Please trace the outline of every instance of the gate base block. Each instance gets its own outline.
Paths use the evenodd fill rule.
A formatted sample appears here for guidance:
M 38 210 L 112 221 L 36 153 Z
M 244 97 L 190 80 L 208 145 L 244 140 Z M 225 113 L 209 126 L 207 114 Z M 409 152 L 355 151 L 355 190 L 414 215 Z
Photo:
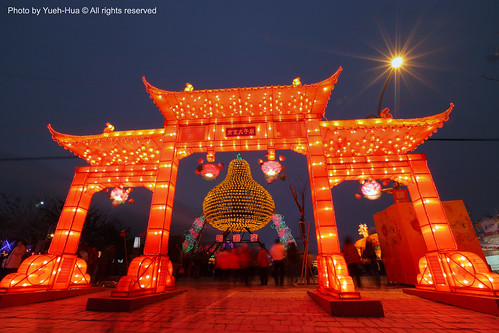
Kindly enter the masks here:
M 10 293 L 0 294 L 0 308 L 4 308 L 35 303 L 49 301 L 71 297 L 85 295 L 90 293 L 94 293 L 103 291 L 106 289 L 102 287 L 89 287 L 87 288 L 79 288 L 71 289 L 34 291 L 30 292 L 14 292 Z
M 384 317 L 383 307 L 381 301 L 372 299 L 340 299 L 327 295 L 322 294 L 316 291 L 308 291 L 309 296 L 333 316 L 342 317 L 373 317 L 377 318 Z
M 93 298 L 89 298 L 87 303 L 86 310 L 89 311 L 112 312 L 131 312 L 147 305 L 167 299 L 183 293 L 187 290 L 172 290 L 156 294 L 150 294 L 142 296 L 125 298 L 111 297 Z
M 494 297 L 468 294 L 445 292 L 417 289 L 403 289 L 404 293 L 451 305 L 483 313 L 499 316 L 499 297 Z

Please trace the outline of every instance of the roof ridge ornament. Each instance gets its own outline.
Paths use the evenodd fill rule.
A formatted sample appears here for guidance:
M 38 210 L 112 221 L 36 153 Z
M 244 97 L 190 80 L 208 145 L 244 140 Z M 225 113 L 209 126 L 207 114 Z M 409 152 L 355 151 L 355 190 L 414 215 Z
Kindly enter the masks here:
M 113 132 L 115 128 L 111 123 L 107 122 L 106 124 L 106 128 L 104 128 L 103 133 L 108 133 Z
M 387 108 L 383 109 L 380 113 L 380 117 L 386 119 L 393 119 L 393 116 L 390 114 L 389 109 L 390 108 Z

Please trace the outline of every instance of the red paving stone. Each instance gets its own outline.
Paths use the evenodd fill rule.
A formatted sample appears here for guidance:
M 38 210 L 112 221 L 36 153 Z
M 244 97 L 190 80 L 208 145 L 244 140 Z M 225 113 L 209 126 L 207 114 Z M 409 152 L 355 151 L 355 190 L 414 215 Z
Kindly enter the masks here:
M 88 297 L 108 296 L 110 291 L 47 302 L 0 309 L 0 328 L 1 332 L 78 332 L 215 332 L 224 331 L 247 332 L 443 332 L 494 332 L 499 326 L 499 317 L 480 313 L 404 294 L 399 288 L 366 289 L 360 291 L 362 296 L 382 300 L 385 318 L 350 318 L 332 317 L 307 295 L 307 290 L 314 290 L 313 286 L 306 287 L 244 286 L 225 285 L 212 282 L 197 283 L 181 281 L 176 285 L 180 289 L 187 289 L 185 293 L 145 307 L 130 313 L 111 313 L 85 311 Z

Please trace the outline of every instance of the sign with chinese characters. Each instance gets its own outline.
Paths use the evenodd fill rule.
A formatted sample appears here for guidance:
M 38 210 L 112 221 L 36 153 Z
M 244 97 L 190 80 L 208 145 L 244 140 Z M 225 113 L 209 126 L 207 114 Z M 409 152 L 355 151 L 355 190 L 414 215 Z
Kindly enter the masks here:
M 225 131 L 225 135 L 226 137 L 245 136 L 254 136 L 256 133 L 256 127 L 252 126 L 254 127 L 238 127 L 226 128 Z
M 223 242 L 223 236 L 222 234 L 218 234 L 217 236 L 216 234 L 216 242 Z
M 393 195 L 395 203 L 405 202 L 409 202 L 409 198 L 406 190 L 393 190 Z
M 251 242 L 257 242 L 258 240 L 258 234 L 251 234 Z
M 233 234 L 233 242 L 240 242 L 241 240 L 241 235 L 239 234 Z

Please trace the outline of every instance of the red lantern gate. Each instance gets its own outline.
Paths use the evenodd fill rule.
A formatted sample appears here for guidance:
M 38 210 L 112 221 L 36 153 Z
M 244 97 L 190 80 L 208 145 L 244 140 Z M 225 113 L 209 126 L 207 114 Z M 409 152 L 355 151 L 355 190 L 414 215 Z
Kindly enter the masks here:
M 307 156 L 318 247 L 319 292 L 342 298 L 359 298 L 340 251 L 331 188 L 346 180 L 390 179 L 407 185 L 417 214 L 428 252 L 420 261 L 419 288 L 458 293 L 476 293 L 495 296 L 499 289 L 499 275 L 490 272 L 487 266 L 477 255 L 458 251 L 424 155 L 410 153 L 448 120 L 453 104 L 447 111 L 430 117 L 407 120 L 383 118 L 331 121 L 321 121 L 330 96 L 342 68 L 329 78 L 316 84 L 206 90 L 166 91 L 153 87 L 144 79 L 146 89 L 165 118 L 164 128 L 147 130 L 115 131 L 109 127 L 100 135 L 76 136 L 58 133 L 49 126 L 54 140 L 88 162 L 91 166 L 77 167 L 48 255 L 33 256 L 23 262 L 17 273 L 6 276 L 0 284 L 3 291 L 46 290 L 72 288 L 90 284 L 85 265 L 75 255 L 92 194 L 109 187 L 145 187 L 153 192 L 144 255 L 133 260 L 126 276 L 120 280 L 115 296 L 128 296 L 159 293 L 174 285 L 172 267 L 167 251 L 179 160 L 193 153 L 207 153 L 212 161 L 215 153 L 251 150 L 266 150 L 271 160 L 277 150 L 290 149 Z

